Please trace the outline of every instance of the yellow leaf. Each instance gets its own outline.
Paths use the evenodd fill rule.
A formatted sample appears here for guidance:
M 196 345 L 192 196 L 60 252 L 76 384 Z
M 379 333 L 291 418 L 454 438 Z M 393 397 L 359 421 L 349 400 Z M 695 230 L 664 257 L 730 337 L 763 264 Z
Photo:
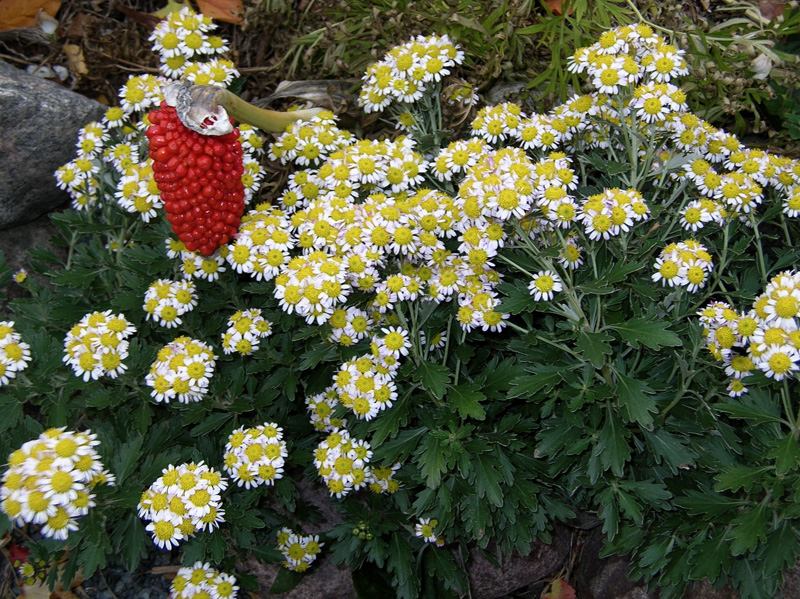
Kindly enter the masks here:
M 186 7 L 190 7 L 188 0 L 179 1 L 173 0 L 168 0 L 167 5 L 159 10 L 152 13 L 152 15 L 162 19 L 168 16 L 173 12 L 177 12 Z
M 565 580 L 560 578 L 554 580 L 549 593 L 542 595 L 542 599 L 576 599 L 575 589 Z
M 0 31 L 8 30 L 23 27 L 33 27 L 36 23 L 36 16 L 40 9 L 43 10 L 53 18 L 61 6 L 61 0 L 0 0 Z
M 197 0 L 198 7 L 201 13 L 213 19 L 235 24 L 242 24 L 243 5 L 241 0 Z
M 71 44 L 65 44 L 63 47 L 63 51 L 67 59 L 68 67 L 76 77 L 88 74 L 88 70 L 82 50 L 79 45 Z

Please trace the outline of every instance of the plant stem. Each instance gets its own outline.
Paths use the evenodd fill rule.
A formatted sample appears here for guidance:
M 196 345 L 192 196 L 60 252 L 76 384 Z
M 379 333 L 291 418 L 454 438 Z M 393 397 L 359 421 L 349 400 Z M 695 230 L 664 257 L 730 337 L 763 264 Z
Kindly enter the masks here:
M 767 281 L 767 273 L 764 258 L 763 246 L 762 245 L 760 233 L 758 227 L 758 222 L 753 214 L 751 214 L 750 219 L 753 226 L 754 235 L 758 246 L 756 254 L 760 272 L 763 281 Z

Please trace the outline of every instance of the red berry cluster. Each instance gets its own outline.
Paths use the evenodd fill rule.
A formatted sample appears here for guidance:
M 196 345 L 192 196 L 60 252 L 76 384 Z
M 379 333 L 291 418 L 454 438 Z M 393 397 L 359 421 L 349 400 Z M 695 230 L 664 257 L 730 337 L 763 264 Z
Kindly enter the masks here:
M 174 232 L 189 250 L 209 255 L 237 233 L 244 207 L 244 187 L 241 181 L 243 170 L 243 154 L 238 129 L 221 136 L 202 135 L 187 128 L 180 120 L 175 109 L 162 102 L 160 109 L 149 113 L 150 125 L 146 133 L 150 144 L 149 155 L 153 162 L 154 178 L 164 203 L 168 219 Z

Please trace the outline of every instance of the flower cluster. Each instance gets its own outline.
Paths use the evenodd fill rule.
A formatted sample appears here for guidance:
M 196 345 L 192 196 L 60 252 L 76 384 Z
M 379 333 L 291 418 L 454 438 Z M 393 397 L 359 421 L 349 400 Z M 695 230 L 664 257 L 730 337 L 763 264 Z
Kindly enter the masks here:
M 227 481 L 220 473 L 202 463 L 183 463 L 176 467 L 171 465 L 164 469 L 161 476 L 143 493 L 138 505 L 139 516 L 150 522 L 145 529 L 152 534 L 153 542 L 161 548 L 170 549 L 202 530 L 213 531 L 224 519 L 224 512 L 221 508 L 221 500 L 220 493 L 227 488 Z
M 289 221 L 281 210 L 259 204 L 256 209 L 245 214 L 236 239 L 226 248 L 225 259 L 232 269 L 239 273 L 246 273 L 257 280 L 272 280 L 289 260 L 289 251 L 295 244 L 289 233 Z
M 418 101 L 428 92 L 429 88 L 441 82 L 442 78 L 450 73 L 450 69 L 463 62 L 465 53 L 446 36 L 432 36 L 418 36 L 412 41 L 392 48 L 383 59 L 368 68 L 363 79 L 363 85 L 359 97 L 359 103 L 367 113 L 383 111 L 393 101 L 407 104 Z
M 194 283 L 188 280 L 180 281 L 173 281 L 166 279 L 159 279 L 150 284 L 145 294 L 143 307 L 147 320 L 152 319 L 160 325 L 170 329 L 182 324 L 181 316 L 192 310 L 197 304 L 197 297 Z
M 14 321 L 0 321 L 0 387 L 7 385 L 11 379 L 15 378 L 16 374 L 27 368 L 31 358 L 30 348 L 28 344 L 22 341 L 21 335 L 14 330 Z
M 139 215 L 146 224 L 157 215 L 156 210 L 165 206 L 153 176 L 153 169 L 152 162 L 149 157 L 144 163 L 130 165 L 117 184 L 117 190 L 114 196 L 121 208 L 128 212 Z
M 278 543 L 277 548 L 283 555 L 285 559 L 283 566 L 288 569 L 299 572 L 305 571 L 317 558 L 324 543 L 319 543 L 319 535 L 301 535 L 288 528 L 282 528 L 278 535 Z
M 654 282 L 661 281 L 662 285 L 673 287 L 685 287 L 688 291 L 693 293 L 704 287 L 713 268 L 712 258 L 704 245 L 694 240 L 687 240 L 670 244 L 663 249 L 654 266 L 656 272 L 651 276 Z
M 317 166 L 331 154 L 354 142 L 353 135 L 348 131 L 340 129 L 336 124 L 336 116 L 331 111 L 323 111 L 308 121 L 297 121 L 287 126 L 285 131 L 269 148 L 269 159 L 284 163 L 293 162 L 299 166 Z M 294 212 L 298 198 L 314 199 L 314 180 L 310 181 L 299 172 L 292 175 L 289 193 L 280 199 L 287 212 Z
M 247 429 L 240 427 L 231 433 L 225 447 L 224 458 L 224 469 L 240 487 L 250 488 L 262 485 L 272 486 L 276 480 L 282 478 L 285 460 L 288 456 L 286 443 L 283 439 L 282 429 L 275 423 L 266 423 L 259 426 Z
M 186 72 L 189 61 L 196 60 L 201 57 L 213 57 L 228 50 L 227 45 L 223 38 L 207 34 L 217 28 L 210 18 L 196 13 L 190 7 L 184 7 L 179 11 L 173 12 L 156 26 L 149 39 L 153 44 L 153 51 L 158 53 L 160 58 L 160 71 L 168 77 L 179 78 Z M 225 77 L 220 81 L 210 73 L 208 78 L 203 80 L 204 84 L 226 85 Z M 195 78 L 200 72 L 192 72 Z
M 251 309 L 234 313 L 228 320 L 228 329 L 222 335 L 222 346 L 224 354 L 238 353 L 242 355 L 250 355 L 259 348 L 260 340 L 272 335 L 272 324 L 263 317 L 260 309 Z
M 71 367 L 76 375 L 86 381 L 104 376 L 115 378 L 128 369 L 122 361 L 128 357 L 129 338 L 137 329 L 121 314 L 114 315 L 109 310 L 102 312 L 94 312 L 86 315 L 69 330 L 64 341 L 65 354 L 62 360 Z
M 99 122 L 90 122 L 78 131 L 77 158 L 58 168 L 54 173 L 57 186 L 68 193 L 71 199 L 72 208 L 79 210 L 87 209 L 96 203 L 96 194 L 99 188 L 99 181 L 97 176 L 99 172 L 98 157 L 102 155 L 105 143 L 109 140 L 109 135 L 104 124 Z
M 372 451 L 368 442 L 352 438 L 346 429 L 337 429 L 332 432 L 318 446 L 314 454 L 314 463 L 318 472 L 325 482 L 331 494 L 339 498 L 343 497 L 353 490 L 357 490 L 369 484 L 370 468 L 368 464 L 372 455 Z
M 381 412 L 391 407 L 397 399 L 397 386 L 394 381 L 397 371 L 400 366 L 399 356 L 401 351 L 408 353 L 410 346 L 407 332 L 399 327 L 386 329 L 383 337 L 376 337 L 372 352 L 350 360 L 341 365 L 333 378 L 333 386 L 338 402 L 351 411 L 361 420 L 372 420 Z M 397 349 L 387 349 L 387 339 L 390 346 Z
M 151 395 L 156 401 L 168 403 L 173 398 L 182 403 L 198 402 L 206 395 L 211 376 L 213 375 L 216 359 L 211 347 L 203 342 L 182 335 L 161 349 L 158 353 L 156 361 L 152 364 L 145 380 L 146 384 L 152 388 Z
M 707 347 L 714 357 L 724 364 L 726 374 L 732 378 L 728 390 L 731 396 L 739 396 L 747 391 L 743 381 L 756 370 L 760 370 L 768 377 L 778 381 L 795 378 L 800 370 L 800 272 L 787 270 L 772 278 L 761 295 L 757 296 L 749 312 L 740 313 L 724 302 L 712 302 L 698 313 L 707 341 Z
M 329 432 L 333 432 L 345 426 L 346 420 L 333 416 L 333 410 L 339 403 L 337 396 L 337 392 L 335 386 L 330 386 L 323 392 L 306 397 L 305 402 L 310 415 L 310 420 L 315 429 L 319 431 Z
M 394 479 L 394 474 L 403 466 L 399 462 L 389 466 L 375 467 L 371 468 L 368 480 L 370 490 L 377 494 L 392 494 L 396 492 L 400 489 L 400 483 Z
M 16 526 L 26 523 L 41 525 L 41 532 L 44 536 L 62 540 L 67 538 L 69 532 L 78 528 L 77 518 L 87 514 L 95 504 L 95 495 L 91 490 L 99 483 L 114 485 L 114 476 L 104 469 L 96 449 L 99 442 L 96 435 L 89 432 L 71 432 L 62 427 L 48 429 L 36 439 L 26 442 L 8 457 L 9 469 L 4 473 L 0 490 L 0 508 Z
M 190 567 L 183 567 L 178 570 L 172 582 L 170 589 L 170 598 L 175 599 L 233 599 L 237 597 L 239 588 L 233 575 L 218 571 L 207 563 L 197 561 Z
M 331 343 L 337 343 L 343 346 L 350 346 L 363 339 L 369 337 L 370 332 L 373 328 L 374 322 L 369 312 L 355 306 L 349 306 L 345 308 L 338 308 L 333 311 L 328 322 L 331 327 L 331 333 L 326 340 Z
M 578 73 L 586 72 L 593 86 L 601 93 L 614 94 L 624 87 L 642 82 L 647 83 L 666 83 L 689 72 L 684 56 L 685 52 L 668 44 L 647 25 L 640 24 L 618 28 L 604 32 L 595 44 L 577 50 L 570 59 L 570 71 Z
M 420 518 L 418 522 L 415 525 L 414 533 L 416 537 L 423 539 L 427 543 L 433 543 L 439 546 L 444 545 L 444 539 L 439 537 L 434 531 L 438 524 L 437 519 L 424 518 Z
M 601 239 L 608 239 L 629 231 L 634 224 L 646 220 L 649 216 L 649 209 L 642 196 L 636 189 L 623 190 L 615 188 L 603 190 L 603 193 L 590 196 L 583 202 L 578 213 L 578 218 L 584 226 L 586 235 L 592 240 Z

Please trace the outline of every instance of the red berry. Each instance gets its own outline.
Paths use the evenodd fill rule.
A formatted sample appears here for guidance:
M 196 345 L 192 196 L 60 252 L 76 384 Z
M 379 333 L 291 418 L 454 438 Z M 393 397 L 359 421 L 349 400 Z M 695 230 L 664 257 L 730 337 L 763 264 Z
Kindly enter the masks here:
M 181 123 L 174 108 L 162 103 L 160 109 L 150 112 L 149 119 L 152 124 L 147 131 L 150 148 L 149 154 L 153 161 L 154 179 L 164 202 L 168 220 L 174 232 L 190 251 L 198 251 L 205 255 L 210 255 L 237 232 L 244 209 L 244 187 L 240 180 L 243 170 L 243 156 L 238 129 L 221 136 L 205 136 L 190 130 Z

